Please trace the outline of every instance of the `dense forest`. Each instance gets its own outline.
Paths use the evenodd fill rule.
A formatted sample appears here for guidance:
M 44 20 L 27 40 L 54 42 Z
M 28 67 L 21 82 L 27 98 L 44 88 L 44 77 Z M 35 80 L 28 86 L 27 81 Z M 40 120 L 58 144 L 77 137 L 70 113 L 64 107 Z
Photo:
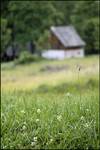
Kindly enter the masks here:
M 36 45 L 36 50 L 41 50 L 49 47 L 48 39 L 50 26 L 55 26 L 66 25 L 73 24 L 81 36 L 86 42 L 87 43 L 86 48 L 86 53 L 98 53 L 99 47 L 99 1 L 91 1 L 40 1 L 28 1 L 30 0 L 24 1 L 13 1 L 5 0 L 7 1 L 2 0 L 1 3 L 1 52 L 3 52 L 8 46 L 12 44 L 17 43 L 21 46 L 21 50 L 23 50 L 26 48 L 24 47 L 28 41 L 34 41 Z

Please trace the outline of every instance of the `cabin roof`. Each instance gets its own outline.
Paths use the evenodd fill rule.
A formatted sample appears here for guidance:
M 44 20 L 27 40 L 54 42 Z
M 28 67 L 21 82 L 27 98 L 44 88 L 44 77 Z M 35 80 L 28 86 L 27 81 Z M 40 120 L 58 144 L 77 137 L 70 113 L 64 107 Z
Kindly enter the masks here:
M 83 46 L 81 47 L 85 46 L 85 43 L 81 38 L 75 29 L 72 25 L 68 26 L 62 26 L 56 27 L 52 26 L 51 29 L 52 33 L 58 38 L 63 45 L 63 46 L 67 48 L 70 47 L 76 47 Z

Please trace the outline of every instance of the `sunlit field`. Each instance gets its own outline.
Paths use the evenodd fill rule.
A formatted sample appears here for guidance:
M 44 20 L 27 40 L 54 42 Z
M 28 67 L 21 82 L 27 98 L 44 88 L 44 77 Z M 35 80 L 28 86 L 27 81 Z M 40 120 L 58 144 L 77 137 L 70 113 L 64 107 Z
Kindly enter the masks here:
M 92 56 L 79 59 L 81 58 L 73 59 L 75 58 L 58 61 L 59 60 L 43 60 L 38 62 L 34 62 L 27 64 L 20 65 L 13 62 L 1 64 L 1 148 L 4 149 L 62 149 L 99 149 L 99 85 L 99 56 Z

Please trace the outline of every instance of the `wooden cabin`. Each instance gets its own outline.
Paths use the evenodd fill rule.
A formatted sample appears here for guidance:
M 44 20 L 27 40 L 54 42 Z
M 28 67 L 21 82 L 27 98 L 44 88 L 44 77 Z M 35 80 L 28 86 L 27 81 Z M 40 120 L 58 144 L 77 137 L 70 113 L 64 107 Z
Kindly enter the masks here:
M 48 58 L 54 58 L 54 59 L 56 58 L 61 59 L 73 57 L 83 57 L 84 55 L 84 51 L 85 43 L 81 38 L 73 26 L 72 25 L 70 26 L 65 26 L 51 27 L 50 31 L 51 35 L 49 40 L 51 47 L 51 49 L 47 51 L 44 51 L 42 54 L 43 57 Z

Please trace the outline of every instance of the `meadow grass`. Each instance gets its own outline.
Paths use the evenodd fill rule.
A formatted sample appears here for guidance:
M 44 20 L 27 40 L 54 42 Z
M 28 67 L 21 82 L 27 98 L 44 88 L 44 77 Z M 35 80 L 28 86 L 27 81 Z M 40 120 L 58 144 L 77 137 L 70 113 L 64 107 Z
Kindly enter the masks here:
M 72 59 L 60 61 L 47 61 L 45 60 L 40 63 L 33 63 L 29 65 L 19 65 L 14 67 L 14 63 L 2 64 L 1 80 L 2 85 L 1 96 L 1 149 L 99 149 L 99 87 L 98 82 L 99 78 L 98 71 L 98 59 L 95 55 L 95 57 L 91 57 L 82 59 Z M 47 62 L 51 66 L 68 64 L 69 68 L 68 70 L 53 72 L 41 72 L 41 68 L 43 68 Z M 82 65 L 78 80 L 78 71 L 76 65 Z M 81 93 L 81 100 L 80 97 L 80 91 Z
M 5 90 L 14 89 L 18 89 L 16 90 L 23 89 L 29 89 L 36 88 L 42 84 L 55 85 L 65 82 L 74 82 L 78 83 L 78 70 L 77 66 L 79 65 L 81 66 L 80 79 L 81 82 L 86 82 L 91 79 L 99 81 L 99 63 L 98 56 L 93 56 L 79 59 L 81 58 L 74 59 L 76 58 L 59 61 L 54 61 L 56 60 L 51 61 L 49 60 L 45 60 L 41 62 L 28 64 L 22 65 L 17 65 L 13 62 L 12 62 L 8 64 L 6 63 L 1 65 L 1 88 Z M 66 65 L 66 69 L 56 72 L 57 71 L 52 72 L 46 71 L 40 71 L 48 65 L 51 67 L 57 66 L 61 66 Z
M 30 148 L 42 148 L 49 149 L 47 148 L 56 149 L 73 149 L 77 148 L 86 149 L 95 149 L 99 148 L 99 144 L 98 121 L 99 106 L 98 99 L 99 98 L 96 90 L 93 92 L 88 92 L 87 94 L 83 94 L 81 101 L 79 95 L 74 93 L 69 95 L 66 93 L 41 93 L 35 93 L 31 91 L 19 91 L 2 93 L 1 120 L 2 118 L 1 127 L 1 133 L 2 139 L 1 137 L 2 148 L 6 148 L 10 149 L 13 148 L 17 149 Z M 36 136 L 38 140 L 34 141 L 34 139 Z

